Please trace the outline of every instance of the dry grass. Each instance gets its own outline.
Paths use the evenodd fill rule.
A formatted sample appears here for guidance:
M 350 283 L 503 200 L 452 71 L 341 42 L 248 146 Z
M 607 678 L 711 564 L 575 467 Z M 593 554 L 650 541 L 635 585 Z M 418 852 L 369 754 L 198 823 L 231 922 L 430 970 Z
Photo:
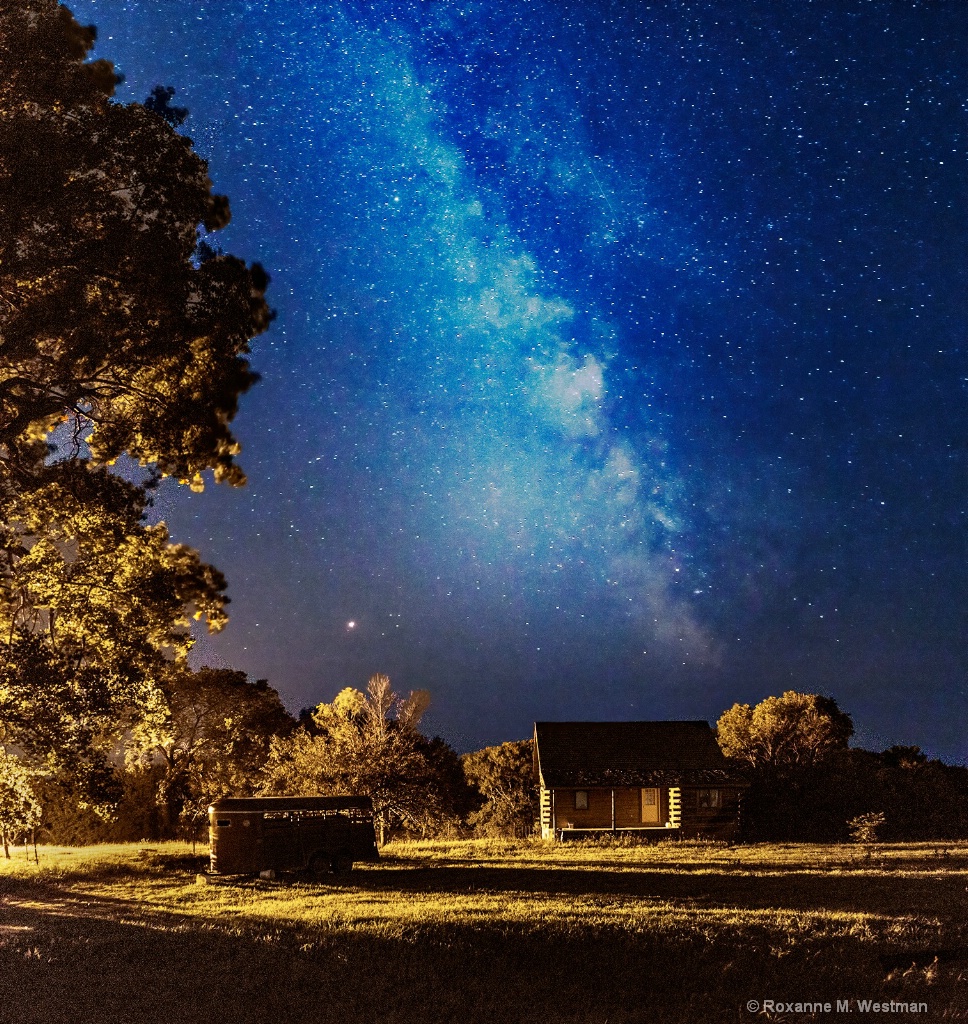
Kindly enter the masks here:
M 0 865 L 0 1016 L 2 1024 L 226 1021 L 349 1022 L 512 1022 L 547 1018 L 578 1022 L 684 1022 L 824 1019 L 828 1014 L 750 1014 L 747 1000 L 826 1001 L 866 999 L 926 1002 L 930 1012 L 910 1019 L 968 1020 L 968 844 L 879 846 L 871 857 L 846 846 L 763 845 L 733 848 L 702 843 L 623 844 L 478 841 L 389 845 L 382 861 L 321 885 L 294 876 L 273 881 L 233 879 L 198 886 L 189 846 L 164 844 L 40 850 L 40 865 L 26 862 L 23 851 Z

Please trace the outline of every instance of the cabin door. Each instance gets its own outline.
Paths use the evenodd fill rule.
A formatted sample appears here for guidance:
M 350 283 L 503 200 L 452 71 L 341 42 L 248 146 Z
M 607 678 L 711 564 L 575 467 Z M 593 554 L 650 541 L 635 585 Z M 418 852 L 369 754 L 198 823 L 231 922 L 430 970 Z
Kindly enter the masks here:
M 660 817 L 659 792 L 659 788 L 641 788 L 641 820 L 644 825 L 658 825 Z

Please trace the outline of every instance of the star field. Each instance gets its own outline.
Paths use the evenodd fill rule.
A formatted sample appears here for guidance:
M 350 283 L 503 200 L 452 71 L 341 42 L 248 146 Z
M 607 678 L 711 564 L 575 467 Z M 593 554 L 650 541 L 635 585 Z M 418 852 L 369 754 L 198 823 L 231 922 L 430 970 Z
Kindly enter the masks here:
M 277 323 L 253 347 L 261 379 L 236 420 L 249 487 L 191 495 L 165 487 L 157 514 L 229 576 L 232 622 L 221 637 L 199 640 L 197 657 L 268 677 L 295 710 L 384 670 L 399 689 L 427 687 L 435 700 L 427 722 L 460 749 L 527 735 L 533 718 L 716 718 L 728 706 L 792 688 L 830 693 L 853 715 L 862 744 L 918 743 L 931 753 L 964 759 L 965 676 L 965 199 L 964 43 L 968 12 L 957 2 L 767 2 L 597 3 L 574 11 L 543 3 L 113 3 L 93 0 L 72 7 L 79 20 L 99 26 L 98 50 L 127 76 L 118 98 L 142 100 L 155 84 L 172 84 L 191 115 L 184 127 L 232 203 L 233 223 L 215 241 L 270 270 Z

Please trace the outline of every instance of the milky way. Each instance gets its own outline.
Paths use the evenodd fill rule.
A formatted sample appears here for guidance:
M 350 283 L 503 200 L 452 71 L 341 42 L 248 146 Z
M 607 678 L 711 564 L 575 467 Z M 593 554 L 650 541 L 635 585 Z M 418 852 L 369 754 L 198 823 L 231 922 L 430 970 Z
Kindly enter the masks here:
M 963 42 L 968 14 L 954 2 L 594 4 L 573 12 L 551 4 L 110 3 L 92 0 L 73 9 L 100 28 L 98 51 L 127 76 L 118 97 L 142 100 L 156 83 L 171 84 L 193 115 L 184 126 L 232 203 L 234 223 L 215 240 L 270 269 L 277 323 L 253 350 L 262 379 L 236 420 L 249 487 L 187 496 L 167 487 L 157 513 L 229 576 L 233 622 L 221 638 L 200 640 L 197 657 L 267 676 L 295 709 L 386 670 L 400 690 L 425 685 L 435 698 L 430 723 L 461 749 L 528 734 L 532 718 L 701 718 L 791 687 L 829 692 L 854 716 L 864 743 L 916 742 L 937 753 L 968 755 L 951 721 L 965 715 L 964 544 L 965 327 Z

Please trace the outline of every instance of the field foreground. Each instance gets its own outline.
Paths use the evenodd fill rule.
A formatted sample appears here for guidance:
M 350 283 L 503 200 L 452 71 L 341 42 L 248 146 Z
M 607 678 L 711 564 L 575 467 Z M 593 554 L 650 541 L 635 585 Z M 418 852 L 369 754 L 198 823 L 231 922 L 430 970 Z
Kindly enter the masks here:
M 741 847 L 681 842 L 642 846 L 464 841 L 388 845 L 381 862 L 320 883 L 294 876 L 273 880 L 233 879 L 198 885 L 190 846 L 165 844 L 40 849 L 40 863 L 27 862 L 22 848 L 0 866 L 0 1023 L 5 1024 L 169 1024 L 271 1022 L 330 1024 L 553 1021 L 603 1024 L 740 1021 L 968 1020 L 968 844 L 878 846 L 870 858 L 848 846 L 764 845 Z M 909 1005 L 886 1011 L 865 1007 L 864 1001 Z

